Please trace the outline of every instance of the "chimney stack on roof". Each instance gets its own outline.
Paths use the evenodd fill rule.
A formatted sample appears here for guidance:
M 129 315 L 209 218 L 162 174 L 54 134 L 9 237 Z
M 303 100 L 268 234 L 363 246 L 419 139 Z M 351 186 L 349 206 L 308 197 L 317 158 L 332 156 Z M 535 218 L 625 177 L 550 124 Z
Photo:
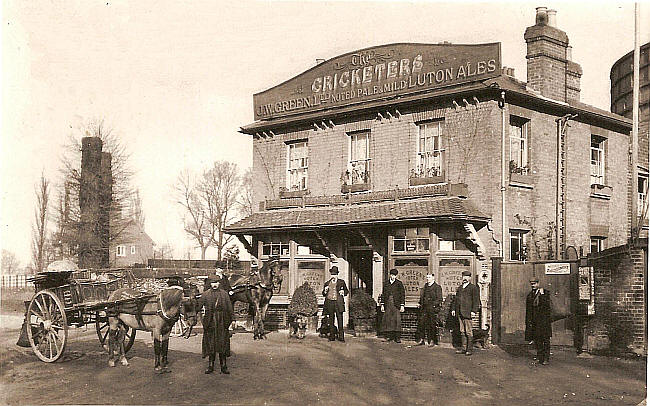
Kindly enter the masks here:
M 571 50 L 567 33 L 557 28 L 557 10 L 549 10 L 545 7 L 536 7 L 535 25 L 528 27 L 525 32 L 524 37 L 527 44 L 527 85 L 539 92 L 545 97 L 565 102 L 580 101 L 580 79 L 582 72 L 580 65 L 571 61 Z

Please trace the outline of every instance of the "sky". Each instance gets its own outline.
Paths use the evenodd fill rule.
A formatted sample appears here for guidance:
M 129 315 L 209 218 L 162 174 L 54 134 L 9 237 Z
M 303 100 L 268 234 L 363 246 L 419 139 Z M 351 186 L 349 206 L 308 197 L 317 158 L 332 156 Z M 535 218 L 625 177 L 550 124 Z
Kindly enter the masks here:
M 134 171 L 133 186 L 140 190 L 146 221 L 145 230 L 158 245 L 171 244 L 176 258 L 200 258 L 200 253 L 183 232 L 182 211 L 173 199 L 172 186 L 182 169 L 203 170 L 219 159 L 236 163 L 243 170 L 252 165 L 252 138 L 238 132 L 240 126 L 253 122 L 253 94 L 274 86 L 314 66 L 317 59 L 329 59 L 357 49 L 397 42 L 437 43 L 443 41 L 461 44 L 500 42 L 503 65 L 515 68 L 516 78 L 526 81 L 526 47 L 523 37 L 525 28 L 534 24 L 536 6 L 557 9 L 557 26 L 566 32 L 573 50 L 573 60 L 582 66 L 581 101 L 609 111 L 609 74 L 612 64 L 634 47 L 634 2 L 466 2 L 280 1 L 29 1 L 2 1 L 1 83 L 0 206 L 0 247 L 13 252 L 24 266 L 31 262 L 30 241 L 36 200 L 34 188 L 42 172 L 54 183 L 60 180 L 61 159 L 67 138 L 89 121 L 102 119 L 118 135 L 130 153 L 129 164 Z M 641 44 L 650 41 L 650 2 L 641 2 Z M 208 258 L 216 256 L 216 251 L 208 250 Z

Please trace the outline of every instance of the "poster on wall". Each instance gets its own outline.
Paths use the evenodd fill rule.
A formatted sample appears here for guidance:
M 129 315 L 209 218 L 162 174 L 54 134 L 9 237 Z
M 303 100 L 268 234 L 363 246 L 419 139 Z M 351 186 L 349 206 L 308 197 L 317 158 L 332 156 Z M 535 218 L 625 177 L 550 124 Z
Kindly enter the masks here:
M 579 300 L 590 300 L 592 291 L 592 283 L 593 267 L 585 266 L 587 267 L 579 267 Z
M 324 283 L 326 278 L 325 273 L 325 261 L 298 261 L 298 274 L 297 287 L 307 282 L 312 289 L 313 289 L 317 296 L 321 295 Z
M 545 275 L 570 275 L 570 263 L 544 263 L 545 271 Z

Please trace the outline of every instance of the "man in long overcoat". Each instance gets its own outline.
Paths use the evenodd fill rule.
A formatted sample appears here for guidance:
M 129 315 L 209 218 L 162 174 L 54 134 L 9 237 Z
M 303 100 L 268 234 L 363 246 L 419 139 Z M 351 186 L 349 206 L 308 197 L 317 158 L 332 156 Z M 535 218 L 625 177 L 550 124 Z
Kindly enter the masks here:
M 397 344 L 401 342 L 401 315 L 404 311 L 405 299 L 405 290 L 401 281 L 397 279 L 398 270 L 393 268 L 389 272 L 389 281 L 383 287 L 381 303 L 381 311 L 384 312 L 382 323 L 382 330 L 386 335 L 386 341 L 394 340 Z
M 218 352 L 220 362 L 221 372 L 225 374 L 229 374 L 227 366 L 227 358 L 230 354 L 230 338 L 229 329 L 233 316 L 233 308 L 228 293 L 220 288 L 219 280 L 214 277 L 209 277 L 210 289 L 204 291 L 199 301 L 199 309 L 202 305 L 205 309 L 205 314 L 203 318 L 202 357 L 209 357 L 209 363 L 205 373 L 208 374 L 213 372 L 216 355 Z
M 477 315 L 480 309 L 480 299 L 478 287 L 470 282 L 471 278 L 471 271 L 462 271 L 462 283 L 457 289 L 454 303 L 455 307 L 452 315 L 458 318 L 462 338 L 465 349 L 459 348 L 456 353 L 461 354 L 472 355 L 472 340 L 473 336 L 472 327 L 472 318 Z
M 420 316 L 418 326 L 418 334 L 420 341 L 418 345 L 424 345 L 426 339 L 429 346 L 438 344 L 439 339 L 437 326 L 438 322 L 438 316 L 442 303 L 442 289 L 440 285 L 435 282 L 433 272 L 428 272 L 426 276 L 427 281 L 421 289 L 420 294 L 419 306 L 420 310 Z
M 539 279 L 534 278 L 530 281 L 531 285 L 531 290 L 526 298 L 526 324 L 525 337 L 527 341 L 534 341 L 537 351 L 537 358 L 539 363 L 543 365 L 548 364 L 550 356 L 550 337 L 552 336 L 551 303 L 550 295 L 548 291 L 539 287 Z
M 330 332 L 329 341 L 333 341 L 337 339 L 334 333 L 334 318 L 336 317 L 338 328 L 338 340 L 344 343 L 343 316 L 345 309 L 344 297 L 348 295 L 349 292 L 346 284 L 344 280 L 338 278 L 339 271 L 337 266 L 332 266 L 330 270 L 331 278 L 325 282 L 322 293 L 325 299 L 324 304 L 324 313 L 329 315 L 329 330 Z

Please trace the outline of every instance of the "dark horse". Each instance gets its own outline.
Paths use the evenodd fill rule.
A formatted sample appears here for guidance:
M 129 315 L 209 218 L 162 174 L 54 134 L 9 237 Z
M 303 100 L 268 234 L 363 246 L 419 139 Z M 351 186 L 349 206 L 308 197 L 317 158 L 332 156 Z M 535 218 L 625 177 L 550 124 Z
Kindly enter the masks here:
M 124 346 L 124 325 L 137 330 L 151 331 L 154 343 L 155 363 L 155 370 L 159 372 L 166 369 L 169 337 L 173 325 L 184 311 L 190 325 L 196 324 L 196 305 L 193 300 L 183 301 L 183 289 L 179 286 L 175 286 L 162 290 L 158 295 L 152 295 L 139 299 L 139 292 L 129 288 L 118 289 L 110 295 L 109 301 L 116 303 L 113 307 L 107 310 L 109 325 L 108 343 L 109 359 L 109 366 L 115 366 L 114 353 L 117 349 L 117 355 L 122 365 L 128 365 L 125 355 Z
M 253 318 L 253 339 L 260 339 L 265 338 L 264 320 L 269 303 L 273 295 L 275 288 L 280 286 L 282 282 L 282 276 L 280 270 L 280 262 L 278 258 L 273 258 L 265 263 L 261 269 L 251 271 L 250 279 L 245 281 L 233 280 L 233 293 L 230 297 L 233 304 L 237 301 L 249 303 L 249 312 L 252 312 Z

